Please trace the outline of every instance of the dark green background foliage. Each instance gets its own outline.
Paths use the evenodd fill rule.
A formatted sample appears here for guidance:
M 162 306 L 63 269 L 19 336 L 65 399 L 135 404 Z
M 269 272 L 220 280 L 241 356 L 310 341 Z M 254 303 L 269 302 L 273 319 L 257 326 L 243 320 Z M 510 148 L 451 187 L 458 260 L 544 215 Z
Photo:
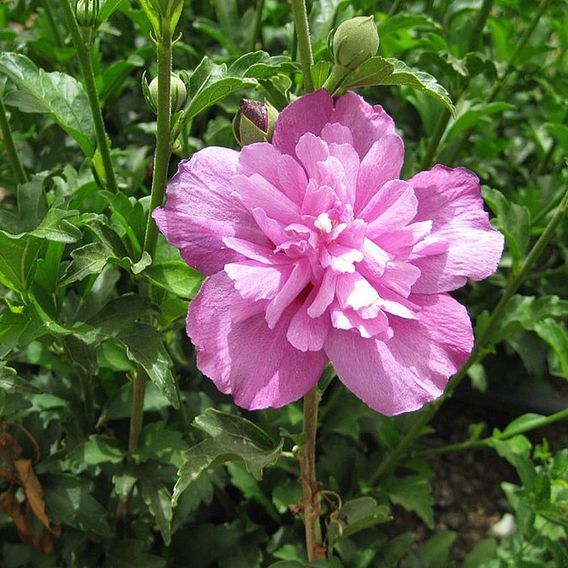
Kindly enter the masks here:
M 160 238 L 154 258 L 143 252 L 156 118 L 145 104 L 140 83 L 143 72 L 156 76 L 150 25 L 139 4 L 125 0 L 103 0 L 92 42 L 91 53 L 97 92 L 111 146 L 119 193 L 109 192 L 82 78 L 58 1 L 8 0 L 0 5 L 0 94 L 23 171 L 13 167 L 7 136 L 0 148 L 0 563 L 8 568 L 65 566 L 152 567 L 175 566 L 249 568 L 272 565 L 287 568 L 305 565 L 297 460 L 291 449 L 301 442 L 301 404 L 245 415 L 196 371 L 193 350 L 183 331 L 187 302 L 197 293 L 202 279 Z M 394 118 L 407 146 L 404 178 L 437 162 L 469 167 L 480 176 L 495 225 L 506 235 L 506 249 L 499 273 L 458 293 L 486 340 L 468 378 L 480 392 L 505 383 L 511 392 L 562 393 L 568 376 L 568 268 L 568 223 L 565 215 L 543 255 L 524 273 L 527 254 L 559 208 L 567 183 L 568 9 L 562 0 L 429 1 L 315 0 L 309 4 L 315 60 L 313 82 L 321 86 L 330 70 L 327 38 L 331 29 L 355 14 L 374 14 L 381 39 L 380 58 L 367 63 L 372 80 L 349 79 L 370 102 L 381 103 Z M 325 381 L 318 444 L 318 478 L 326 491 L 322 513 L 334 557 L 313 565 L 330 567 L 452 567 L 451 550 L 457 534 L 448 531 L 418 542 L 411 531 L 393 534 L 390 523 L 402 506 L 432 529 L 435 521 L 430 483 L 433 473 L 421 444 L 432 428 L 416 429 L 421 413 L 386 419 L 366 408 L 329 375 Z M 265 0 L 258 37 L 254 1 L 194 0 L 183 5 L 174 52 L 174 68 L 188 84 L 188 102 L 174 118 L 174 152 L 184 158 L 206 145 L 235 146 L 230 123 L 242 97 L 267 98 L 281 110 L 301 85 L 289 3 Z M 464 562 L 466 567 L 567 567 L 568 453 L 544 444 L 534 448 L 524 434 L 548 421 L 529 413 L 483 439 L 476 427 L 464 447 L 488 446 L 517 469 L 518 482 L 504 484 L 504 509 L 516 516 L 517 529 L 510 538 L 481 540 Z M 149 375 L 143 427 L 137 451 L 128 451 L 133 374 L 138 366 Z M 505 287 L 520 274 L 522 283 L 497 322 L 488 319 Z M 410 432 L 412 444 L 398 452 Z

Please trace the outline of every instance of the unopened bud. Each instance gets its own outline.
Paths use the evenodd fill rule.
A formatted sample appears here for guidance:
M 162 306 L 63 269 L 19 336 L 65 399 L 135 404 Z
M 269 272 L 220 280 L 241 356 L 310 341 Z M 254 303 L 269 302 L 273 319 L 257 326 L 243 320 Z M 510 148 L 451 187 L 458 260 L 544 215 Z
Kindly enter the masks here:
M 171 75 L 170 88 L 171 106 L 172 114 L 180 110 L 184 104 L 187 98 L 187 90 L 185 84 L 179 77 L 174 74 Z M 158 76 L 150 82 L 149 89 L 149 96 L 154 108 L 157 108 L 158 102 Z
M 270 103 L 246 99 L 243 99 L 233 122 L 233 128 L 235 137 L 238 143 L 242 146 L 257 142 L 270 142 L 273 134 L 277 118 L 279 113 Z
M 373 16 L 363 16 L 353 18 L 344 22 L 338 26 L 334 33 L 332 41 L 332 51 L 336 63 L 348 69 L 355 69 L 365 61 L 377 53 L 379 46 L 379 37 Z
M 75 7 L 75 13 L 78 24 L 82 27 L 94 27 L 96 24 L 99 11 L 99 0 L 77 0 Z

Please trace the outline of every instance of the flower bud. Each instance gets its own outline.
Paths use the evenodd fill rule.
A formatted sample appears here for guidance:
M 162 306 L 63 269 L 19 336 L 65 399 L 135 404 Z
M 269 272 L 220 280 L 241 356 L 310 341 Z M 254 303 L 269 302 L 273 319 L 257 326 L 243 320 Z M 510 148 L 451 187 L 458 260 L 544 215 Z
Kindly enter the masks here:
M 172 73 L 171 78 L 170 86 L 171 106 L 172 114 L 180 110 L 184 104 L 187 98 L 187 90 L 184 82 L 179 77 Z M 149 97 L 155 108 L 157 108 L 158 102 L 158 76 L 150 82 L 149 89 Z
M 242 146 L 257 142 L 270 142 L 272 137 L 276 121 L 279 113 L 272 105 L 267 102 L 243 99 L 233 122 L 233 129 L 236 140 Z
M 348 69 L 355 69 L 365 61 L 377 53 L 379 46 L 379 38 L 373 16 L 362 16 L 350 19 L 340 24 L 334 33 L 332 41 L 332 52 L 336 63 Z
M 77 0 L 75 7 L 75 13 L 78 24 L 82 27 L 94 27 L 96 24 L 99 11 L 99 0 Z

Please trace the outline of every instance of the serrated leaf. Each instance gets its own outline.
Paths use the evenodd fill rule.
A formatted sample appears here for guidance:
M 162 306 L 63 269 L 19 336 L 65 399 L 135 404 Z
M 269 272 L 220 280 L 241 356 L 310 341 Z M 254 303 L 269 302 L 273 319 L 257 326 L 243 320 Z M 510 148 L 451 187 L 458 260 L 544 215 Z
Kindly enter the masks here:
M 186 462 L 178 472 L 178 478 L 174 489 L 173 498 L 174 504 L 183 491 L 205 470 L 229 461 L 241 460 L 249 472 L 257 479 L 261 479 L 263 468 L 275 464 L 281 454 L 282 442 L 275 446 L 271 438 L 260 428 L 248 420 L 212 409 L 208 409 L 205 413 L 197 417 L 194 422 L 195 426 L 207 433 L 212 437 L 204 440 L 185 453 Z
M 165 545 L 169 546 L 171 542 L 172 531 L 173 508 L 170 494 L 167 488 L 160 482 L 155 477 L 154 473 L 147 467 L 141 467 L 137 471 L 140 484 L 142 497 L 150 512 L 154 518 L 162 536 Z
M 389 497 L 393 503 L 398 504 L 410 511 L 416 512 L 424 522 L 432 530 L 434 526 L 433 505 L 433 500 L 431 488 L 427 480 L 419 476 L 409 476 L 399 479 L 389 480 L 387 490 Z
M 172 372 L 173 363 L 163 343 L 163 335 L 149 325 L 136 322 L 127 327 L 117 335 L 117 339 L 125 346 L 127 355 L 131 360 L 141 365 L 152 380 L 175 409 L 179 408 L 180 402 L 176 382 Z
M 0 54 L 0 74 L 6 74 L 18 89 L 5 98 L 5 103 L 19 108 L 24 112 L 46 113 L 74 139 L 88 157 L 93 157 L 95 152 L 95 129 L 87 97 L 80 83 L 72 77 L 60 72 L 46 72 L 24 55 L 16 53 L 5 52 Z
M 407 86 L 419 90 L 443 103 L 454 117 L 456 114 L 455 108 L 445 88 L 440 85 L 432 75 L 409 67 L 403 62 L 397 59 L 391 58 L 386 59 L 379 56 L 375 56 L 367 60 L 351 73 L 347 77 L 341 86 L 342 92 L 351 88 L 384 85 L 394 85 Z

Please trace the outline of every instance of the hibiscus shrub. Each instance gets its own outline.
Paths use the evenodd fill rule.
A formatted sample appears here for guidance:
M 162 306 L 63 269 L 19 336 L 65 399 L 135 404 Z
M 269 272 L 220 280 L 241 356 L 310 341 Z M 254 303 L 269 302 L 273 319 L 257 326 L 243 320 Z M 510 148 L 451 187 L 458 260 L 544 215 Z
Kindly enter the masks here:
M 484 0 L 480 3 L 350 1 L 124 0 L 8 0 L 0 6 L 0 561 L 5 568 L 66 566 L 325 567 L 568 567 L 568 451 L 561 433 L 549 445 L 540 429 L 568 418 L 565 382 L 568 377 L 567 150 L 568 40 L 565 2 Z M 471 463 L 491 457 L 512 467 L 499 489 L 501 521 L 464 550 L 462 528 L 438 523 L 431 456 L 470 451 Z M 457 399 L 463 404 L 510 405 L 507 413 L 494 412 L 493 432 L 473 422 L 461 438 L 449 437 L 437 413 Z

